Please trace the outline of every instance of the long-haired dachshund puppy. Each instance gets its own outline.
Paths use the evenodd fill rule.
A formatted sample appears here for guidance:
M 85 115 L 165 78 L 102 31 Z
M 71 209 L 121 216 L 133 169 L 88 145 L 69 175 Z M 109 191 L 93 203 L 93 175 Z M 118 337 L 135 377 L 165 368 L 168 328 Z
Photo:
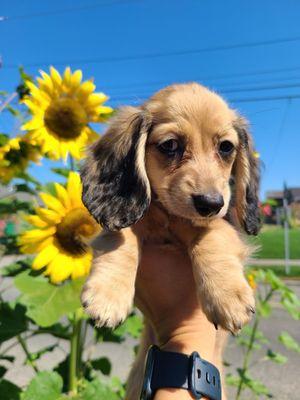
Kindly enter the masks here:
M 205 314 L 210 321 L 236 334 L 249 319 L 254 309 L 253 293 L 243 274 L 243 265 L 250 251 L 239 233 L 257 234 L 259 227 L 258 194 L 259 168 L 245 120 L 229 107 L 221 97 L 196 83 L 169 86 L 160 91 L 139 107 L 125 107 L 119 110 L 105 134 L 91 149 L 81 174 L 83 185 L 83 202 L 93 216 L 105 229 L 94 243 L 94 256 L 93 267 L 82 292 L 82 300 L 87 312 L 100 325 L 114 327 L 125 319 L 132 307 L 135 290 L 135 280 L 140 257 L 145 242 L 176 247 L 188 252 L 192 264 L 198 297 Z

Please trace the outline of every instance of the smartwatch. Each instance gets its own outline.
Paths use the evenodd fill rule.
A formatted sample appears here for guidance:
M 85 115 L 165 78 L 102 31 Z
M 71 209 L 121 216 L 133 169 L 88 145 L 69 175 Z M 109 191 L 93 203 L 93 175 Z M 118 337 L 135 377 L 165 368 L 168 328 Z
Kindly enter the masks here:
M 212 364 L 207 361 L 203 360 L 197 352 L 193 352 L 190 356 L 181 353 L 165 351 L 160 350 L 158 346 L 151 346 L 148 351 L 146 360 L 143 385 L 140 400 L 152 400 L 157 390 L 161 388 L 180 388 L 188 390 L 195 399 L 200 399 L 205 397 L 211 400 L 221 400 L 221 387 L 220 374 L 217 368 Z

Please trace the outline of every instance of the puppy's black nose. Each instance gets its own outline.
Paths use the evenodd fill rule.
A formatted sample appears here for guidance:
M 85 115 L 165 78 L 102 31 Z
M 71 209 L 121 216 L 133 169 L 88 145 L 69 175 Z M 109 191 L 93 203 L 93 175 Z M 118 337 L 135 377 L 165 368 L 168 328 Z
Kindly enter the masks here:
M 208 216 L 217 214 L 221 209 L 224 205 L 224 201 L 223 197 L 219 194 L 210 194 L 206 195 L 192 195 L 194 205 L 196 209 L 201 216 Z

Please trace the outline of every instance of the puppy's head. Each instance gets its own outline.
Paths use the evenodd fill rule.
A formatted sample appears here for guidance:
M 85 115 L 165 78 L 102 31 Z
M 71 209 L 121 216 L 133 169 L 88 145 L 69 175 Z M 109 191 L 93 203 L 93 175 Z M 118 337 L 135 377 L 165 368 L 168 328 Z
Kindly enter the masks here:
M 142 218 L 150 204 L 151 192 L 169 213 L 198 222 L 206 221 L 212 218 L 222 218 L 227 214 L 230 204 L 234 205 L 240 223 L 249 234 L 257 233 L 259 223 L 258 214 L 258 169 L 257 160 L 253 155 L 252 143 L 245 122 L 216 94 L 197 84 L 173 85 L 159 92 L 139 108 L 124 108 L 120 110 L 104 136 L 90 149 L 90 154 L 82 171 L 83 191 L 83 202 L 97 221 L 110 230 L 122 228 L 133 224 Z M 232 198 L 230 184 L 234 179 L 234 202 Z

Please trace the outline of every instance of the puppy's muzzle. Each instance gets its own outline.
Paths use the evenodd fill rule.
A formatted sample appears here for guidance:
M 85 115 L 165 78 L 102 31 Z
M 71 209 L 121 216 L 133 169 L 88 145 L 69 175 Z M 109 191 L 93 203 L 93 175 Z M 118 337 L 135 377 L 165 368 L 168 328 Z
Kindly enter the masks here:
M 204 217 L 216 215 L 221 210 L 224 205 L 224 200 L 222 195 L 216 193 L 216 194 L 212 193 L 214 194 L 200 195 L 192 195 L 193 202 L 196 209 L 199 214 Z

